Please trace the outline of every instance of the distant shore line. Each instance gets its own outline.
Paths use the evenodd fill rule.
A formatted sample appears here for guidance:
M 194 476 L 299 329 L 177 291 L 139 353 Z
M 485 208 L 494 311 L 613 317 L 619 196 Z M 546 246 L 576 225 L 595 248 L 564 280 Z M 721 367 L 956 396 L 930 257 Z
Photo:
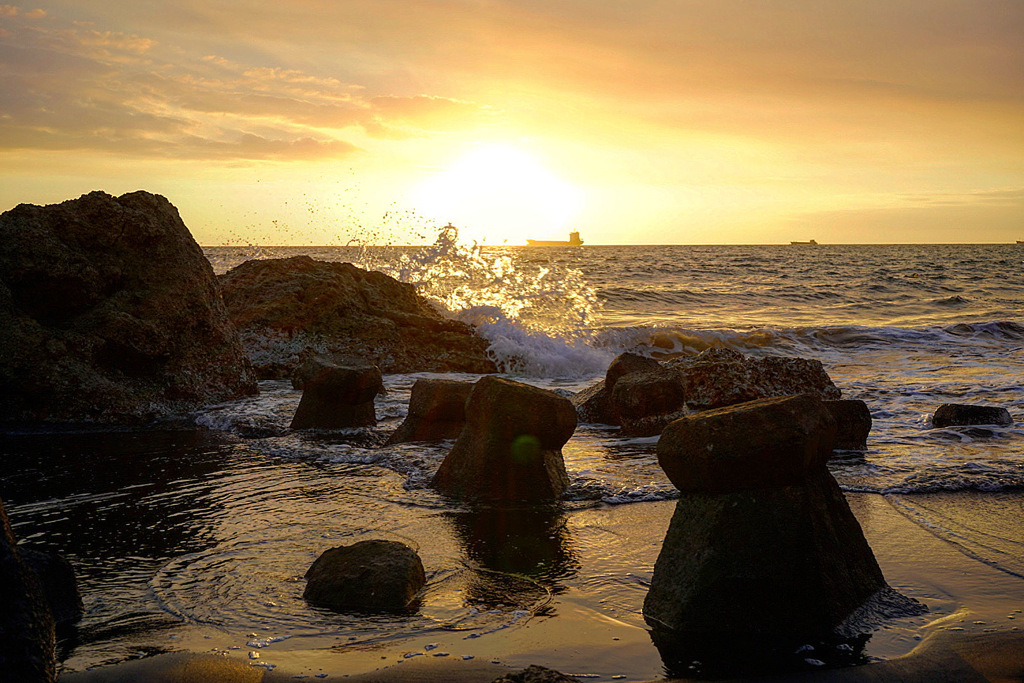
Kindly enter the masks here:
M 593 243 L 588 241 L 585 245 L 573 246 L 566 245 L 552 246 L 533 246 L 525 244 L 501 244 L 479 243 L 483 248 L 544 249 L 577 249 L 637 247 L 783 247 L 795 246 L 791 242 L 751 243 L 655 243 L 629 244 L 613 244 Z M 418 244 L 383 244 L 361 245 L 350 244 L 296 245 L 229 244 L 213 245 L 200 244 L 201 249 L 243 249 L 248 248 L 257 249 L 349 249 L 372 248 L 418 248 L 429 247 L 432 243 L 425 242 Z M 883 247 L 906 246 L 1021 246 L 1021 241 L 1010 242 L 918 243 L 897 242 L 893 243 L 847 243 L 819 242 L 815 246 L 838 247 Z

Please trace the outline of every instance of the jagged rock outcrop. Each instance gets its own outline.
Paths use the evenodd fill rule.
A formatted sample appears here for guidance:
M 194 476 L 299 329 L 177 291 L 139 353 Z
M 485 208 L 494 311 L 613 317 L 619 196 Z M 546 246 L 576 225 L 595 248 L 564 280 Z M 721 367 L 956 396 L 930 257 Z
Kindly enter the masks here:
M 604 381 L 580 392 L 572 399 L 581 421 L 620 425 L 623 434 L 642 436 L 658 435 L 667 423 L 693 412 L 768 397 L 813 393 L 827 400 L 840 399 L 841 392 L 832 382 L 819 361 L 799 358 L 777 357 L 748 357 L 731 349 L 707 349 L 699 355 L 676 358 L 663 363 L 631 354 L 621 354 L 611 365 Z
M 698 413 L 672 422 L 663 432 L 657 448 L 659 463 L 682 493 L 656 565 L 643 610 L 661 648 L 667 643 L 691 640 L 794 642 L 830 634 L 875 595 L 888 588 L 872 552 L 838 485 L 826 468 L 836 434 L 835 422 L 819 398 L 807 394 L 759 400 Z
M 987 425 L 1009 426 L 1013 424 L 1012 416 L 1006 408 L 995 406 L 987 406 L 967 404 L 943 404 L 937 409 L 932 418 L 933 427 L 940 428 L 954 426 Z
M 422 562 L 413 549 L 400 542 L 375 539 L 330 549 L 321 554 L 306 572 L 307 585 L 302 596 L 312 604 L 339 610 L 353 609 L 364 610 L 393 610 L 407 607 L 427 581 Z
M 763 398 L 808 393 L 815 394 L 825 400 L 838 400 L 841 395 L 819 361 L 810 359 L 774 356 L 759 357 L 747 356 L 729 349 L 709 349 L 694 357 L 682 357 L 670 360 L 665 364 L 681 373 L 687 407 L 699 410 L 720 407 Z
M 382 378 L 379 368 L 370 365 L 346 366 L 335 365 L 324 358 L 311 359 L 308 373 L 303 383 L 303 393 L 290 426 L 294 429 L 333 429 L 356 428 L 376 425 L 374 399 L 383 389 Z
M 97 191 L 71 201 L 49 206 L 21 205 L 0 215 L 0 415 L 7 420 L 122 423 L 140 422 L 257 392 L 256 380 L 235 329 L 226 316 L 211 266 L 174 208 L 165 198 L 141 191 L 114 197 Z
M 834 448 L 838 450 L 868 450 L 866 441 L 872 426 L 872 417 L 867 404 L 863 401 L 854 399 L 825 401 L 826 407 L 835 419 L 837 427 L 837 435 Z
M 351 264 L 317 261 L 305 255 L 290 258 L 246 261 L 218 278 L 230 318 L 237 327 L 255 368 L 262 378 L 289 378 L 298 365 L 301 352 L 310 346 L 314 351 L 351 357 L 379 367 L 385 373 L 434 372 L 494 373 L 496 367 L 486 354 L 488 343 L 475 335 L 469 325 L 445 318 L 409 284 L 402 283 L 382 273 L 363 270 Z
M 432 480 L 432 486 L 443 493 L 457 498 L 479 500 L 557 500 L 569 485 L 561 449 L 574 432 L 577 422 L 576 411 L 570 401 L 550 391 L 491 375 L 481 378 L 474 386 L 465 405 L 466 425 Z
M 16 544 L 2 500 L 0 500 L 0 607 L 0 680 L 30 683 L 50 683 L 56 680 L 55 625 L 39 578 L 25 563 Z
M 386 444 L 402 443 L 416 441 L 437 441 L 457 438 L 466 424 L 465 406 L 474 383 L 437 379 L 418 379 L 412 387 L 407 417 L 399 427 L 388 439 Z

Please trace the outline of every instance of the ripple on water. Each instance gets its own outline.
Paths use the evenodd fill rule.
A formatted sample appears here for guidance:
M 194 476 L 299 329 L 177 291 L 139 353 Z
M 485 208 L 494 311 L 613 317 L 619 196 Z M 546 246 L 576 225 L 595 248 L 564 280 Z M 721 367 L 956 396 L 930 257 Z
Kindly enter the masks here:
M 368 538 L 388 538 L 416 546 L 415 540 L 394 532 L 356 532 L 326 544 L 283 527 L 268 533 L 252 534 L 201 552 L 177 558 L 160 569 L 149 583 L 162 607 L 184 621 L 213 626 L 235 633 L 254 631 L 274 634 L 274 641 L 300 637 L 303 648 L 333 643 L 338 637 L 354 637 L 361 643 L 393 640 L 438 631 L 466 632 L 477 637 L 523 624 L 550 602 L 550 592 L 543 584 L 530 578 L 457 562 L 453 557 L 446 567 L 437 568 L 435 558 L 425 586 L 409 609 L 392 612 L 335 611 L 310 605 L 301 597 L 305 584 L 302 574 L 315 557 L 310 547 L 347 544 Z

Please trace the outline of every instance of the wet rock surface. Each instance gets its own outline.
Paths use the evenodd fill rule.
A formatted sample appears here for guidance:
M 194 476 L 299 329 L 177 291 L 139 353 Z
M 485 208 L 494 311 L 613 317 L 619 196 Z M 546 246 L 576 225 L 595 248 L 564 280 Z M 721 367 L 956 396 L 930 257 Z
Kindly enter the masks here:
M 672 650 L 673 644 L 734 638 L 765 642 L 829 636 L 874 595 L 888 588 L 872 552 L 838 485 L 825 467 L 835 438 L 835 422 L 821 400 L 812 394 L 760 400 L 687 416 L 668 425 L 658 445 L 659 462 L 682 492 L 656 565 L 643 613 L 655 632 L 659 648 Z
M 383 390 L 381 371 L 377 367 L 369 365 L 343 366 L 337 365 L 324 358 L 310 359 L 307 368 L 308 372 L 303 383 L 303 393 L 291 423 L 291 429 L 333 429 L 356 428 L 376 425 L 374 397 Z
M 570 401 L 550 391 L 494 376 L 485 376 L 475 384 L 465 405 L 466 425 L 432 480 L 432 486 L 445 494 L 458 498 L 489 500 L 557 500 L 569 485 L 561 449 L 574 432 L 577 422 L 576 411 Z
M 657 446 L 658 463 L 677 489 L 683 492 L 724 492 L 803 484 L 810 475 L 819 480 L 822 474 L 828 475 L 825 464 L 831 456 L 836 434 L 835 421 L 819 399 L 808 394 L 794 396 L 764 399 L 697 413 L 671 423 L 663 432 Z
M 619 355 L 613 360 L 606 371 L 605 379 L 578 393 L 571 399 L 578 412 L 580 421 L 590 423 L 598 423 L 616 425 L 620 423 L 618 415 L 611 401 L 612 393 L 618 380 L 624 376 L 638 372 L 659 370 L 662 366 L 657 360 L 626 352 Z
M 844 400 L 826 401 L 825 405 L 836 422 L 837 434 L 834 448 L 840 450 L 855 450 L 862 451 L 867 450 L 867 438 L 873 425 L 870 410 L 864 401 L 853 399 Z
M 136 423 L 257 392 L 255 378 L 235 329 L 226 316 L 211 267 L 174 208 L 165 198 L 142 191 L 115 197 L 97 191 L 72 201 L 47 206 L 21 205 L 0 215 L 0 415 L 7 420 L 70 422 Z
M 934 427 L 940 428 L 952 426 L 989 425 L 1008 426 L 1013 424 L 1013 419 L 1007 409 L 996 406 L 975 405 L 967 404 L 943 404 L 937 409 L 932 418 L 932 423 Z
M 246 261 L 218 278 L 230 319 L 237 326 L 246 349 L 261 378 L 289 378 L 300 363 L 300 355 L 307 347 L 318 353 L 338 354 L 378 366 L 385 373 L 433 372 L 494 373 L 495 367 L 486 354 L 488 343 L 475 335 L 470 325 L 446 318 L 411 286 L 381 273 L 363 270 L 351 264 L 317 261 L 305 255 L 290 258 Z
M 400 542 L 383 540 L 368 540 L 327 550 L 311 565 L 306 574 L 307 584 L 302 596 L 312 604 L 339 610 L 395 610 L 407 607 L 427 581 L 421 559 L 413 549 Z
M 686 414 L 687 410 L 685 406 L 686 397 L 684 385 L 680 381 L 679 374 L 671 368 L 661 366 L 627 374 L 618 379 L 611 393 L 611 406 L 625 435 L 650 436 L 659 434 L 668 423 Z
M 386 443 L 391 444 L 418 441 L 438 441 L 458 438 L 466 422 L 465 405 L 473 388 L 473 383 L 436 379 L 418 379 L 412 387 L 407 417 L 399 427 L 388 439 Z

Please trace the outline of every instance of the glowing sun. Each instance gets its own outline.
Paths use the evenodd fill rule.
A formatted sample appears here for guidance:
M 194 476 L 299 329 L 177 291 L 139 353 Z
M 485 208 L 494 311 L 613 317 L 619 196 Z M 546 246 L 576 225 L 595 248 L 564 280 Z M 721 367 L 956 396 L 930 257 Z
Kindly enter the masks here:
M 412 197 L 414 206 L 423 216 L 442 222 L 451 222 L 459 228 L 461 237 L 488 244 L 524 244 L 527 238 L 552 238 L 565 239 L 568 224 L 580 207 L 582 194 L 578 189 L 558 178 L 523 150 L 511 146 L 493 145 L 478 148 L 468 153 L 447 169 L 428 179 L 417 188 Z

